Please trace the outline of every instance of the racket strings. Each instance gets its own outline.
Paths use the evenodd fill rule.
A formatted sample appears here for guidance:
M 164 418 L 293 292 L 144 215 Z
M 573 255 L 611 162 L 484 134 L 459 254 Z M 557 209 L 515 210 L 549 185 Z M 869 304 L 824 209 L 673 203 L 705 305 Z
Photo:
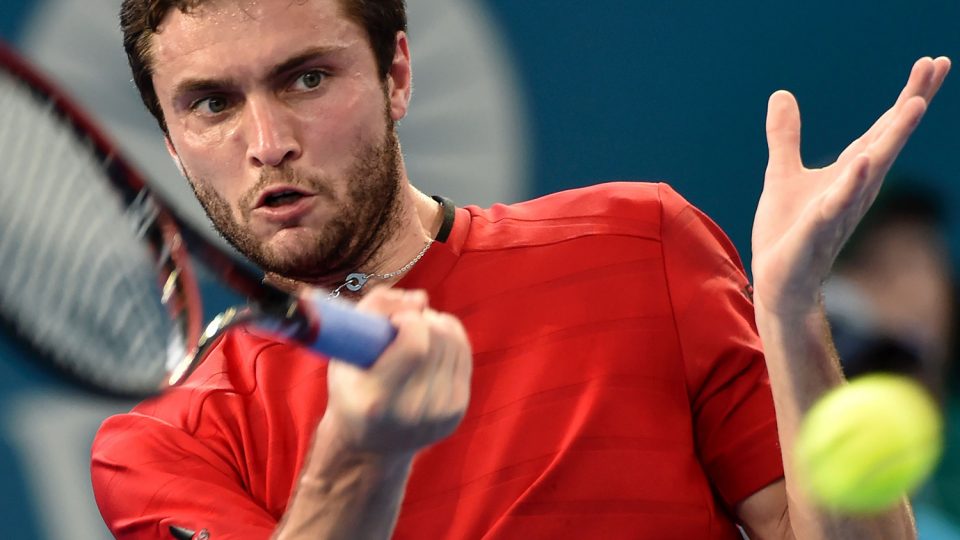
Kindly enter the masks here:
M 41 250 L 30 250 L 26 242 L 20 244 L 21 249 L 9 260 L 20 261 L 16 266 L 26 277 L 25 281 L 15 273 L 11 278 L 16 290 L 36 291 L 33 301 L 47 313 L 65 313 L 73 326 L 61 328 L 48 324 L 39 327 L 41 338 L 48 338 L 50 334 L 73 330 L 72 342 L 76 345 L 93 331 L 98 332 L 103 345 L 109 350 L 122 346 L 122 322 L 132 320 L 132 308 L 137 304 L 129 302 L 114 303 L 117 312 L 110 317 L 111 304 L 97 301 L 96 289 L 115 291 L 123 297 L 129 297 L 123 286 L 129 280 L 124 280 L 125 272 L 112 272 L 106 267 L 110 260 L 106 258 L 93 259 L 97 264 L 89 273 L 75 264 L 83 259 L 80 255 L 94 248 L 91 244 L 100 236 L 96 227 L 80 227 L 75 230 L 82 236 L 72 235 L 73 243 L 58 245 L 61 256 L 51 259 Z M 54 198 L 42 193 L 35 201 L 49 201 L 50 208 L 64 208 L 69 211 L 60 218 L 65 223 L 78 223 L 77 216 L 78 209 L 88 207 L 90 191 L 85 191 L 85 197 L 68 207 L 62 195 Z M 30 246 L 54 246 L 60 232 L 51 227 L 38 229 L 34 227 L 26 232 L 25 237 L 38 239 Z M 133 353 L 139 353 L 138 346 L 142 348 L 142 336 L 137 335 L 131 345 Z M 86 274 L 93 276 L 106 276 L 109 280 L 98 284 L 92 279 L 83 279 Z M 44 260 L 53 264 L 44 272 L 35 271 Z M 49 282 L 49 276 L 63 276 L 59 282 Z M 48 317 L 44 322 L 64 322 L 60 319 Z M 67 179 L 68 183 L 74 181 L 74 177 Z M 72 254 L 65 254 L 66 250 L 72 250 Z M 22 201 L 28 205 L 33 201 Z M 62 189 L 61 194 L 70 192 Z M 106 351 L 97 351 L 102 355 Z
M 56 107 L 15 78 L 0 70 L 0 146 L 8 166 L 0 178 L 0 288 L 0 309 L 24 336 L 69 371 L 88 370 L 82 376 L 110 388 L 129 390 L 141 385 L 146 392 L 161 379 L 170 350 L 178 348 L 169 341 L 179 333 L 160 300 L 155 257 L 143 239 L 154 218 L 127 209 L 108 178 L 112 157 L 98 155 L 92 140 L 80 138 L 76 129 L 62 118 Z M 117 369 L 131 363 L 139 364 L 137 368 Z

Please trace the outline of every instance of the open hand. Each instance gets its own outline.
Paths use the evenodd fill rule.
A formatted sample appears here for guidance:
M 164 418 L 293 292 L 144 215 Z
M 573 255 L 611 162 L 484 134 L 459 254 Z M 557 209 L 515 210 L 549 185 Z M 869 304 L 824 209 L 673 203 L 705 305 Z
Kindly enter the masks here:
M 766 126 L 769 155 L 763 190 L 755 218 L 752 237 L 755 298 L 758 307 L 779 314 L 804 314 L 817 305 L 821 282 L 826 279 L 839 252 L 878 194 L 886 173 L 924 114 L 930 101 L 939 89 L 950 67 L 950 60 L 945 57 L 934 59 L 927 57 L 917 61 L 899 98 L 863 135 L 851 143 L 833 164 L 820 169 L 809 169 L 803 166 L 800 154 L 800 115 L 796 99 L 787 91 L 779 91 L 770 96 Z

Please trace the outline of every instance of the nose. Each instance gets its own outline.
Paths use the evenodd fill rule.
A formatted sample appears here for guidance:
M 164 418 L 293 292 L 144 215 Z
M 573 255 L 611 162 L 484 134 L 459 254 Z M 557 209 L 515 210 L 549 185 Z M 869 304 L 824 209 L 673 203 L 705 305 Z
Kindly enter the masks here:
M 286 161 L 296 160 L 301 154 L 301 147 L 296 131 L 295 121 L 282 104 L 274 102 L 269 98 L 252 98 L 248 99 L 244 117 L 247 146 L 247 158 L 254 167 L 278 167 Z

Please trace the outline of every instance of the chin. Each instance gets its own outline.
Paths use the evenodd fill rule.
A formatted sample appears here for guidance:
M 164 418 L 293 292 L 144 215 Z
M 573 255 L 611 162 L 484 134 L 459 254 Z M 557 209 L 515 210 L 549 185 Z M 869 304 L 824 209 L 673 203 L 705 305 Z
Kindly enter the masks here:
M 259 261 L 264 271 L 289 279 L 298 281 L 311 282 L 315 281 L 320 273 L 317 270 L 316 259 L 309 254 L 288 252 L 286 253 L 270 253 L 265 261 Z
M 318 232 L 306 227 L 292 227 L 282 229 L 273 234 L 262 246 L 269 258 L 280 261 L 292 260 L 302 258 L 309 251 L 318 244 Z

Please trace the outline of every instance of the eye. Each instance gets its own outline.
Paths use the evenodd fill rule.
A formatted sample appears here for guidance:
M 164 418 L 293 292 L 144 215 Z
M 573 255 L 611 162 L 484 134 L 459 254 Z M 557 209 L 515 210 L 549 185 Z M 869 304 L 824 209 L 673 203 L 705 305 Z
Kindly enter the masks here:
M 204 114 L 209 114 L 216 115 L 226 110 L 229 104 L 228 100 L 223 96 L 208 96 L 194 102 L 190 105 L 191 110 L 197 111 Z
M 292 89 L 297 90 L 308 90 L 316 88 L 320 85 L 327 76 L 327 74 L 320 70 L 311 70 L 303 73 L 294 79 L 292 86 Z

